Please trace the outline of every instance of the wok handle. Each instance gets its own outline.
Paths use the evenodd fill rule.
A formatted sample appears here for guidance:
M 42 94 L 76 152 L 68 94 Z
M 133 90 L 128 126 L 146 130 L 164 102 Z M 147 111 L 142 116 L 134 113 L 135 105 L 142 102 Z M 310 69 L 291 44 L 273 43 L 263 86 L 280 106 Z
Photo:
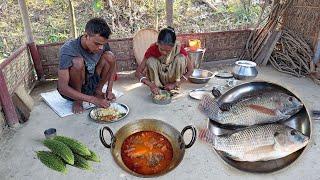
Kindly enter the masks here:
M 187 125 L 189 126 L 184 127 L 182 131 L 181 132 L 182 137 L 183 137 L 185 132 L 190 129 L 192 132 L 192 137 L 190 142 L 188 143 L 190 144 L 186 144 L 185 147 L 186 149 L 191 147 L 195 142 L 197 135 L 197 133 L 196 128 L 191 125 Z
M 100 129 L 100 140 L 101 142 L 105 147 L 110 149 L 110 148 L 114 146 L 115 141 L 115 137 L 112 131 L 109 127 L 106 126 Z M 111 140 L 110 144 L 106 143 L 105 139 L 104 138 L 104 133 L 106 129 L 110 134 L 111 138 Z

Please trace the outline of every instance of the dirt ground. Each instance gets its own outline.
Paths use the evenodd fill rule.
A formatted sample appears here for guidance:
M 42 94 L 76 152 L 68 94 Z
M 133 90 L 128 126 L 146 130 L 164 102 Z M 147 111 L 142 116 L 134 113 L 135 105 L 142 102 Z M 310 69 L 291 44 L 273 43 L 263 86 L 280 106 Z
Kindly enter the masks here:
M 186 83 L 182 87 L 182 93 L 168 105 L 158 105 L 151 102 L 148 88 L 140 83 L 130 75 L 122 75 L 119 80 L 115 82 L 115 89 L 124 92 L 124 96 L 119 98 L 118 102 L 124 103 L 130 107 L 130 113 L 126 118 L 120 121 L 110 124 L 99 124 L 92 121 L 88 118 L 88 111 L 79 115 L 73 115 L 61 118 L 54 112 L 40 99 L 39 92 L 44 92 L 49 91 L 55 88 L 55 83 L 39 86 L 31 93 L 37 102 L 35 107 L 28 122 L 15 129 L 6 130 L 0 140 L 0 179 L 35 180 L 42 179 L 78 179 L 140 179 L 131 175 L 120 168 L 113 159 L 109 149 L 107 149 L 100 143 L 99 136 L 99 129 L 105 126 L 109 127 L 115 132 L 125 124 L 136 121 L 143 118 L 149 118 L 162 120 L 170 124 L 180 131 L 186 126 L 191 124 L 197 127 L 204 127 L 207 123 L 206 117 L 199 112 L 197 108 L 198 101 L 189 98 L 188 94 L 190 90 L 205 86 L 209 88 L 216 84 L 224 84 L 225 80 L 214 78 L 206 85 Z M 182 162 L 172 171 L 164 175 L 153 179 L 198 179 L 202 180 L 207 179 L 275 179 L 302 179 L 306 180 L 311 179 L 320 179 L 319 173 L 320 169 L 319 157 L 320 151 L 320 121 L 312 120 L 312 137 L 306 150 L 296 162 L 289 167 L 277 172 L 266 174 L 254 174 L 240 171 L 228 165 L 214 152 L 210 146 L 202 142 L 198 141 L 190 148 L 186 150 Z M 40 143 L 44 138 L 43 131 L 51 127 L 57 128 L 57 134 L 64 135 L 78 139 L 100 155 L 102 163 L 92 163 L 93 171 L 86 171 L 68 166 L 68 173 L 64 175 L 49 169 L 42 164 L 36 157 L 35 152 L 47 149 Z M 298 78 L 277 72 L 271 67 L 259 68 L 259 76 L 254 80 L 267 80 L 281 85 L 291 91 L 302 100 L 308 110 L 314 109 L 320 111 L 320 86 L 313 83 L 310 79 L 304 78 Z M 228 67 L 219 67 L 210 65 L 205 67 L 213 71 L 222 68 L 230 68 Z M 186 132 L 185 141 L 189 142 L 191 134 Z

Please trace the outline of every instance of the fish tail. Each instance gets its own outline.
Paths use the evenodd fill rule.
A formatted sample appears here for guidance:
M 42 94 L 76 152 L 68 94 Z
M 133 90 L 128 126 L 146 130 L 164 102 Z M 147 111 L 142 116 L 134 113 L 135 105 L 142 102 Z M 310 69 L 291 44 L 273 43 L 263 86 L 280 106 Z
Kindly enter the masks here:
M 216 120 L 219 118 L 219 114 L 223 113 L 222 112 L 217 101 L 210 95 L 206 95 L 208 94 L 204 95 L 202 99 L 199 104 L 198 109 L 207 116 L 211 119 Z
M 215 135 L 207 128 L 197 128 L 199 129 L 199 133 L 198 137 L 200 140 L 201 141 L 206 143 L 213 144 L 214 146 L 215 139 Z

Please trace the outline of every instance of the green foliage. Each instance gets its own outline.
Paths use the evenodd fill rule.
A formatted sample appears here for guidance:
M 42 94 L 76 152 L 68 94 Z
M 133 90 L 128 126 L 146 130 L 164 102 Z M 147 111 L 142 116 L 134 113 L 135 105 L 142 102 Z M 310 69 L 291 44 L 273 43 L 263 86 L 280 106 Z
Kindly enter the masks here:
M 174 0 L 174 27 L 178 33 L 206 32 L 223 30 L 238 29 L 253 27 L 261 11 L 261 7 L 257 4 L 252 4 L 252 0 L 224 0 L 225 3 L 215 4 L 217 10 L 211 8 L 201 1 L 193 0 Z M 121 0 L 121 1 L 112 0 L 113 6 L 112 10 L 106 0 L 95 0 L 91 1 L 81 0 L 72 0 L 76 17 L 78 35 L 84 31 L 84 26 L 89 19 L 95 17 L 102 17 L 108 22 L 113 32 L 112 38 L 132 37 L 135 32 L 143 28 L 155 28 L 155 15 L 158 14 L 160 28 L 165 27 L 166 23 L 165 0 L 157 0 L 157 12 L 155 12 L 154 5 L 154 0 L 131 0 L 132 4 L 131 10 L 128 5 L 128 1 Z M 26 0 L 26 4 L 29 12 L 29 17 L 34 38 L 37 44 L 57 42 L 62 42 L 72 37 L 71 34 L 71 17 L 69 9 L 69 4 L 67 0 Z M 24 43 L 26 39 L 24 34 L 23 25 L 18 2 L 14 0 L 0 1 L 0 59 L 5 58 Z M 211 3 L 215 3 L 217 1 L 211 0 L 206 0 Z
M 102 11 L 104 7 L 104 4 L 102 0 L 94 0 L 92 4 L 92 7 L 94 11 Z

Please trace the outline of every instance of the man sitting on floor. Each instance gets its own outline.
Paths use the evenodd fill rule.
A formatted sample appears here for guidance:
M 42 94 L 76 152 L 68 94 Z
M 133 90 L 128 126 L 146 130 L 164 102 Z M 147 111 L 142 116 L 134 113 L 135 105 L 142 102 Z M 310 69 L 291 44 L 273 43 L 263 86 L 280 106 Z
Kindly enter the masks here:
M 89 102 L 101 107 L 105 108 L 109 106 L 111 100 L 115 99 L 115 95 L 112 93 L 112 89 L 116 66 L 115 58 L 108 45 L 108 41 L 111 31 L 106 22 L 100 18 L 93 18 L 86 23 L 84 34 L 77 38 L 66 42 L 60 49 L 60 67 L 58 73 L 58 91 L 66 99 L 74 101 L 72 111 L 75 113 L 82 113 L 84 110 L 82 106 L 83 101 Z M 102 88 L 108 80 L 108 86 L 106 94 L 102 92 Z

